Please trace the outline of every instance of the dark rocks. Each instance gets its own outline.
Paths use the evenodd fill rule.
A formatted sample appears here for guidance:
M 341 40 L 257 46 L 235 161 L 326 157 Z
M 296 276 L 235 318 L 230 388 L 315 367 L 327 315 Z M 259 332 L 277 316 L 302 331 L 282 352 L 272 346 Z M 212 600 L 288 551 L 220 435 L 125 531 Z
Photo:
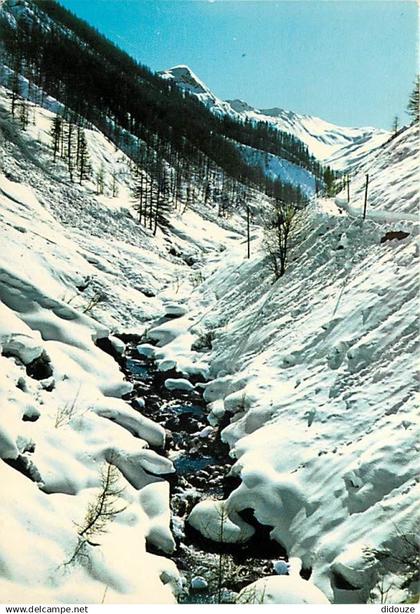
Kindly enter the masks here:
M 39 357 L 35 359 L 31 362 L 26 365 L 26 369 L 27 375 L 37 380 L 42 380 L 50 378 L 53 374 L 53 370 L 50 363 L 50 358 L 44 351 Z
M 194 418 L 192 413 L 182 413 L 178 418 L 179 424 L 179 428 L 185 432 L 191 434 L 198 431 L 200 428 L 200 422 Z
M 240 515 L 256 529 L 256 534 L 245 544 L 218 544 L 207 540 L 184 521 L 199 501 L 208 498 L 225 498 L 242 483 L 239 477 L 229 475 L 233 462 L 229 455 L 229 447 L 221 441 L 220 433 L 230 422 L 232 414 L 226 411 L 218 428 L 201 433 L 207 425 L 206 408 L 201 389 L 190 391 L 167 390 L 163 384 L 168 377 L 180 377 L 184 375 L 174 370 L 162 373 L 158 371 L 153 360 L 146 358 L 140 360 L 135 346 L 146 341 L 136 336 L 131 340 L 121 335 L 122 340 L 130 342 L 127 348 L 128 359 L 123 365 L 123 370 L 135 387 L 129 398 L 135 409 L 163 426 L 167 432 L 165 451 L 160 451 L 171 458 L 176 468 L 176 473 L 161 477 L 170 482 L 172 523 L 177 549 L 171 557 L 190 583 L 195 576 L 204 575 L 209 587 L 201 592 L 205 603 L 216 603 L 221 590 L 217 583 L 217 576 L 222 556 L 225 573 L 222 590 L 229 592 L 237 591 L 259 578 L 273 574 L 272 558 L 288 557 L 285 549 L 278 543 L 269 538 L 272 527 L 261 525 L 255 518 L 252 509 L 242 511 Z M 186 603 L 194 601 L 194 591 L 186 591 L 181 599 Z M 203 375 L 188 376 L 192 383 L 204 382 Z M 135 401 L 140 396 L 144 401 L 144 407 L 137 407 Z M 149 543 L 148 552 L 160 553 Z
M 140 291 L 143 295 L 149 298 L 152 298 L 156 296 L 156 292 L 153 289 L 149 288 L 141 288 Z
M 21 454 L 15 459 L 3 459 L 3 461 L 11 467 L 18 471 L 23 475 L 28 478 L 32 481 L 39 484 L 43 482 L 40 474 L 37 468 L 29 457 L 25 455 Z
M 215 340 L 215 334 L 213 331 L 209 331 L 200 337 L 192 344 L 191 349 L 198 352 L 204 352 L 212 349 L 214 338 Z
M 24 392 L 27 392 L 27 384 L 24 377 L 19 377 L 19 378 L 16 384 L 17 388 L 18 388 Z
M 91 282 L 91 278 L 90 276 L 86 276 L 80 284 L 76 285 L 77 290 L 81 292 L 83 292 L 87 289 Z
M 241 479 L 238 477 L 227 474 L 223 476 L 223 481 L 222 485 L 223 489 L 223 498 L 227 498 L 235 489 L 239 487 L 241 483 Z
M 108 337 L 104 337 L 96 340 L 95 345 L 103 351 L 112 356 L 117 363 L 121 365 L 123 364 L 124 360 L 123 356 L 118 352 Z
M 409 236 L 411 234 L 410 233 L 403 231 L 388 231 L 381 237 L 380 242 L 381 244 L 387 242 L 387 241 L 398 240 L 402 240 Z
M 46 379 L 41 381 L 41 385 L 43 389 L 47 392 L 52 392 L 55 388 L 55 381 L 53 377 Z
M 360 587 L 355 586 L 350 583 L 342 574 L 336 571 L 332 571 L 332 583 L 335 588 L 348 591 L 356 591 L 360 589 Z
M 184 261 L 188 266 L 192 266 L 198 262 L 198 259 L 191 255 L 186 255 L 188 256 L 184 257 Z
M 217 589 L 215 580 L 220 556 L 229 557 L 229 577 L 223 578 L 223 588 L 236 591 L 260 577 L 273 574 L 270 555 L 277 558 L 285 554 L 284 548 L 269 538 L 271 527 L 264 527 L 257 522 L 250 509 L 242 512 L 257 528 L 257 535 L 246 544 L 215 544 L 206 539 L 184 521 L 198 501 L 211 497 L 226 498 L 241 482 L 240 478 L 228 475 L 233 462 L 229 455 L 229 447 L 221 441 L 220 431 L 230 423 L 231 414 L 227 412 L 218 428 L 203 436 L 199 435 L 207 425 L 206 407 L 201 390 L 187 391 L 167 390 L 163 384 L 168 377 L 182 377 L 175 369 L 164 373 L 158 372 L 153 359 L 142 359 L 141 368 L 131 369 L 139 363 L 135 345 L 144 342 L 144 338 L 135 340 L 127 347 L 127 356 L 136 359 L 135 363 L 128 360 L 123 367 L 129 380 L 135 385 L 130 402 L 135 405 L 135 398 L 140 396 L 144 401 L 144 407 L 135 409 L 160 424 L 167 430 L 166 454 L 173 460 L 177 473 L 165 476 L 170 485 L 172 517 L 177 548 L 172 557 L 179 569 L 183 571 L 189 581 L 196 575 L 202 573 L 209 583 L 208 598 L 214 600 Z M 201 375 L 189 377 L 192 384 L 205 381 Z M 147 371 L 147 377 L 141 372 L 142 368 Z
M 35 422 L 39 419 L 40 415 L 39 413 L 33 412 L 31 413 L 25 413 L 22 417 L 22 421 L 27 422 Z

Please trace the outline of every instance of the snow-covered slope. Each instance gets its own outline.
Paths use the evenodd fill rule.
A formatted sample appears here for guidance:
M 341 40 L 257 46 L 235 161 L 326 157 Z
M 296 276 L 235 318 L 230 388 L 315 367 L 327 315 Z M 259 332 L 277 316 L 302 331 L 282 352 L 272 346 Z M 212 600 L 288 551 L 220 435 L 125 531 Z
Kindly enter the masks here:
M 242 485 L 227 499 L 231 510 L 254 508 L 257 519 L 274 527 L 272 534 L 313 571 L 313 581 L 336 601 L 366 599 L 373 585 L 380 562 L 363 555 L 365 547 L 398 547 L 400 535 L 413 532 L 416 523 L 418 436 L 415 364 L 417 349 L 418 237 L 414 223 L 404 221 L 404 213 L 418 214 L 418 200 L 413 198 L 413 184 L 417 178 L 416 128 L 412 128 L 388 145 L 369 167 L 377 196 L 372 206 L 379 207 L 379 193 L 384 195 L 382 207 L 402 212 L 400 222 L 365 221 L 316 214 L 305 222 L 302 241 L 287 274 L 273 286 L 260 287 L 262 261 L 243 265 L 231 264 L 229 273 L 218 274 L 208 283 L 222 295 L 212 326 L 224 326 L 227 333 L 218 335 L 213 370 L 227 368 L 229 373 L 215 398 L 225 397 L 224 405 L 233 408 L 236 417 L 223 436 L 233 448 Z M 399 229 L 411 234 L 403 241 L 379 242 L 387 231 Z M 356 590 L 346 592 L 337 577 L 344 577 Z M 355 203 L 361 198 L 361 186 L 356 187 Z
M 211 364 L 214 380 L 206 388 L 205 397 L 211 404 L 210 420 L 215 425 L 227 411 L 232 423 L 223 430 L 222 439 L 230 444 L 236 462 L 232 472 L 241 478 L 241 484 L 228 498 L 224 507 L 239 532 L 238 512 L 252 508 L 258 521 L 272 527 L 271 536 L 285 546 L 289 554 L 301 558 L 306 569 L 312 571 L 311 580 L 334 602 L 363 602 L 370 598 L 380 601 L 379 586 L 388 591 L 389 602 L 405 598 L 399 589 L 407 572 L 391 556 L 411 545 L 410 558 L 416 566 L 416 524 L 418 520 L 418 425 L 415 363 L 418 356 L 418 225 L 414 220 L 419 206 L 411 191 L 417 178 L 416 127 L 409 128 L 368 163 L 372 179 L 372 207 L 377 215 L 366 220 L 341 214 L 332 201 L 314 203 L 310 214 L 302 220 L 300 238 L 285 276 L 273 284 L 263 254 L 256 255 L 248 262 L 230 252 L 229 262 L 209 266 L 206 280 L 192 298 L 199 313 L 205 303 L 207 316 L 200 319 L 201 330 L 214 336 Z M 195 528 L 211 526 L 213 507 L 199 504 L 191 516 Z M 356 179 L 352 201 L 357 211 L 362 195 L 362 180 Z M 380 241 L 396 229 L 407 233 L 403 240 Z M 394 219 L 379 214 L 381 192 L 384 210 L 396 212 Z M 389 555 L 374 554 L 382 549 Z M 344 193 L 336 202 L 343 203 Z
M 369 174 L 368 197 L 368 212 L 376 212 L 378 216 L 385 212 L 389 213 L 388 218 L 391 222 L 393 217 L 401 220 L 413 218 L 418 220 L 420 174 L 419 163 L 419 136 L 417 127 L 413 126 L 405 130 L 388 142 L 386 146 L 379 150 L 370 153 L 366 158 L 362 168 L 352 176 L 350 188 L 351 196 L 351 207 L 361 209 L 363 208 L 366 180 L 366 174 Z
M 53 113 L 31 104 L 29 129 L 24 133 L 9 119 L 7 91 L 0 89 L 0 228 L 1 236 L 0 267 L 0 415 L 0 480 L 6 497 L 2 497 L 0 602 L 134 603 L 175 602 L 180 586 L 179 574 L 170 559 L 147 553 L 146 545 L 171 554 L 175 545 L 170 531 L 169 484 L 159 476 L 173 472 L 172 462 L 148 447 L 164 447 L 165 430 L 137 412 L 120 397 L 132 389 L 114 360 L 97 347 L 96 341 L 111 334 L 113 330 L 142 332 L 147 321 L 165 314 L 165 304 L 194 283 L 198 271 L 185 263 L 184 258 L 199 260 L 206 251 L 220 249 L 234 232 L 235 220 L 226 225 L 227 231 L 216 224 L 217 215 L 207 206 L 204 219 L 193 210 L 172 218 L 171 234 L 155 236 L 136 222 L 130 194 L 130 176 L 127 157 L 96 130 L 86 130 L 93 173 L 104 167 L 105 195 L 96 195 L 93 181 L 81 186 L 69 182 L 63 162 L 52 165 L 49 130 Z M 114 507 L 121 510 L 103 532 L 91 539 L 98 547 L 88 545 L 72 562 L 89 510 L 103 491 L 103 475 L 110 463 L 115 467 L 118 492 Z M 113 199 L 110 181 L 114 170 L 120 195 Z M 122 351 L 121 342 L 110 336 L 115 348 Z
M 256 166 L 260 166 L 264 171 L 267 176 L 273 179 L 278 179 L 283 183 L 292 185 L 298 187 L 309 197 L 315 193 L 316 184 L 314 176 L 308 171 L 302 167 L 278 156 L 247 146 L 240 144 L 238 148 L 245 160 Z
M 294 600 L 322 599 L 313 584 L 333 602 L 365 601 L 383 573 L 377 547 L 400 551 L 416 523 L 418 434 L 414 364 L 417 350 L 417 269 L 418 251 L 416 182 L 417 176 L 416 128 L 410 128 L 369 157 L 351 185 L 351 202 L 347 206 L 344 192 L 334 201 L 314 201 L 301 223 L 300 234 L 285 276 L 274 283 L 259 240 L 260 229 L 253 226 L 252 258 L 247 260 L 240 218 L 221 220 L 212 208 L 197 201 L 184 215 L 174 214 L 169 232 L 154 236 L 135 221 L 131 205 L 128 159 L 96 130 L 86 131 L 94 172 L 104 165 L 106 179 L 105 194 L 97 197 L 93 183 L 71 184 L 61 163 L 53 166 L 48 143 L 52 112 L 32 105 L 29 130 L 24 134 L 9 120 L 6 91 L 0 90 L 0 228 L 3 246 L 0 255 L 0 394 L 2 398 L 0 424 L 0 480 L 8 498 L 2 502 L 0 601 L 121 603 L 174 602 L 181 585 L 178 572 L 168 558 L 148 553 L 146 545 L 170 554 L 175 545 L 170 531 L 169 488 L 161 476 L 173 472 L 172 462 L 149 448 L 162 446 L 166 432 L 120 398 L 130 389 L 117 364 L 94 343 L 114 331 L 141 331 L 152 325 L 151 337 L 160 343 L 159 358 L 179 366 L 187 375 L 196 369 L 211 377 L 204 390 L 213 426 L 228 412 L 232 419 L 222 434 L 236 460 L 233 471 L 242 481 L 225 502 L 232 534 L 247 525 L 237 513 L 252 507 L 259 522 L 272 527 L 272 536 L 312 571 L 311 585 L 267 579 L 256 586 L 268 600 L 278 602 L 285 587 Z M 87 512 L 100 493 L 108 460 L 117 468 L 120 511 L 102 535 L 96 536 L 88 559 L 70 565 Z M 360 219 L 365 172 L 370 174 L 369 216 L 363 224 Z M 392 585 L 389 600 L 404 598 L 399 574 L 386 577 Z M 206 335 L 212 335 L 212 350 L 191 350 L 193 342 Z M 179 317 L 160 326 L 153 322 L 167 312 L 169 300 Z M 394 229 L 409 233 L 401 240 L 380 241 Z M 203 503 L 194 514 L 198 526 L 207 524 L 200 511 L 215 508 Z M 112 198 L 109 176 L 115 171 L 120 195 Z M 33 369 L 44 369 L 45 379 L 35 379 Z M 91 307 L 99 292 L 103 301 Z M 111 336 L 112 343 L 121 350 L 121 343 Z M 264 207 L 263 197 L 253 208 Z
M 174 600 L 173 593 L 179 583 L 177 571 L 170 561 L 146 553 L 146 539 L 150 532 L 158 533 L 162 549 L 170 551 L 174 546 L 169 527 L 168 486 L 158 476 L 173 471 L 172 464 L 148 449 L 148 443 L 163 443 L 164 435 L 159 428 L 136 414 L 120 397 L 131 389 L 113 359 L 96 347 L 95 340 L 109 334 L 107 328 L 83 313 L 83 308 L 77 286 L 86 282 L 87 274 L 100 283 L 101 271 L 88 262 L 89 247 L 83 250 L 65 229 L 46 209 L 28 186 L 7 179 L 1 174 L 0 185 L 2 253 L 0 260 L 0 297 L 1 301 L 0 356 L 2 412 L 0 434 L 1 480 L 3 492 L 0 537 L 3 564 L 0 580 L 1 602 L 101 602 L 106 593 L 108 602 L 166 602 Z M 94 536 L 99 549 L 90 547 L 71 563 L 79 544 L 78 529 L 85 525 L 88 511 L 102 491 L 102 476 L 109 461 L 118 469 L 116 474 L 121 492 L 116 503 L 121 512 L 104 535 Z M 161 517 L 148 515 L 142 501 L 146 488 L 161 510 Z M 39 377 L 33 375 L 33 369 L 43 369 Z M 85 234 L 84 243 L 93 244 Z M 131 565 L 124 564 L 128 555 Z
M 366 154 L 383 144 L 390 136 L 389 132 L 374 128 L 352 128 L 337 126 L 319 118 L 308 115 L 301 115 L 278 108 L 262 110 L 253 109 L 248 107 L 239 101 L 229 101 L 233 109 L 251 119 L 258 121 L 268 122 L 283 131 L 291 133 L 307 145 L 309 150 L 315 157 L 338 170 L 342 170 L 354 167 L 362 162 Z
M 240 100 L 223 101 L 215 96 L 207 86 L 186 66 L 177 66 L 160 73 L 163 78 L 172 80 L 180 87 L 195 95 L 216 114 L 221 115 L 226 114 L 237 119 L 248 119 L 258 122 L 267 122 L 276 128 L 294 135 L 307 145 L 310 153 L 336 170 L 347 170 L 361 164 L 368 153 L 383 144 L 391 136 L 388 131 L 370 127 L 362 128 L 353 128 L 341 127 L 309 115 L 300 115 L 296 113 L 278 108 L 268 109 L 257 109 Z
M 185 65 L 179 65 L 159 73 L 163 79 L 172 81 L 182 89 L 194 95 L 214 113 L 221 116 L 225 114 L 236 116 L 228 102 L 226 102 L 215 96 L 205 83 L 199 79 L 189 67 Z

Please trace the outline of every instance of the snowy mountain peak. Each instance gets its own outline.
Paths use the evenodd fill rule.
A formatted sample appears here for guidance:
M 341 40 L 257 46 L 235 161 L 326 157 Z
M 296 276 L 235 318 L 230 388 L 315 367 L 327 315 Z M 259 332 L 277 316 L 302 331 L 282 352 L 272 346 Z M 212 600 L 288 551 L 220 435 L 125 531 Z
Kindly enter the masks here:
M 229 103 L 224 101 L 217 97 L 203 81 L 186 65 L 178 65 L 174 67 L 158 73 L 163 79 L 172 81 L 182 90 L 194 95 L 208 108 L 216 115 L 220 116 L 227 115 L 237 118 L 241 117 L 232 109 Z
M 159 73 L 162 78 L 169 79 L 182 89 L 194 95 L 216 115 L 227 115 L 235 119 L 242 121 L 246 119 L 256 122 L 268 123 L 277 129 L 291 134 L 299 139 L 307 146 L 310 153 L 320 160 L 338 170 L 351 170 L 359 166 L 369 153 L 387 141 L 391 135 L 388 131 L 371 127 L 356 128 L 339 126 L 319 118 L 306 114 L 300 114 L 277 107 L 266 109 L 258 109 L 239 99 L 224 101 L 217 97 L 203 81 L 186 65 L 180 65 Z
M 286 116 L 290 118 L 294 118 L 301 117 L 299 118 L 312 117 L 309 115 L 299 115 L 292 111 L 288 111 L 284 109 L 277 107 L 273 107 L 275 108 L 265 109 L 260 109 L 259 112 L 265 115 L 272 117 L 282 117 Z
M 201 81 L 195 73 L 186 65 L 178 65 L 165 71 L 159 73 L 162 78 L 175 81 L 179 87 L 194 94 L 209 94 L 213 96 L 210 90 L 203 81 Z
M 234 111 L 240 113 L 248 111 L 254 111 L 254 108 L 251 106 L 246 102 L 240 99 L 236 99 L 232 100 L 227 100 L 227 101 L 230 105 Z

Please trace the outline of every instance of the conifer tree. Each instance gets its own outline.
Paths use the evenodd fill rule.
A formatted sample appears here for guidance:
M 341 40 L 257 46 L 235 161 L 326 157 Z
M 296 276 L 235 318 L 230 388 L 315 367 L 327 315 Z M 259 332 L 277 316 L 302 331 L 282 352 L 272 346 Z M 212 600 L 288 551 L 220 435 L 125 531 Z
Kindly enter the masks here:
M 137 167 L 135 171 L 136 182 L 132 190 L 132 195 L 134 199 L 134 208 L 138 214 L 138 221 L 142 223 L 145 212 L 145 202 L 146 192 L 145 194 L 146 181 L 144 175 L 144 173 L 141 168 Z M 144 219 L 144 225 L 146 225 L 146 219 Z
M 171 208 L 170 179 L 167 169 L 163 160 L 161 160 L 158 166 L 156 181 L 156 200 L 153 231 L 154 235 L 156 235 L 158 226 L 159 227 L 167 224 L 167 215 Z
M 90 171 L 90 161 L 87 142 L 85 134 L 83 129 L 79 124 L 77 131 L 77 153 L 77 162 L 79 174 L 79 182 L 81 186 L 83 181 L 89 179 Z
M 115 198 L 118 196 L 119 192 L 117 180 L 117 174 L 115 169 L 113 169 L 112 174 L 112 182 L 111 187 L 112 193 L 112 197 Z
M 327 196 L 333 196 L 334 194 L 335 173 L 328 167 L 326 167 L 323 174 L 323 178 L 325 186 L 325 191 Z
M 418 123 L 420 120 L 420 77 L 418 74 L 412 91 L 410 95 L 409 101 L 407 107 L 407 111 L 412 119 L 412 123 Z
M 100 195 L 104 193 L 105 179 L 105 170 L 104 165 L 102 162 L 96 176 L 97 194 Z
M 63 136 L 63 119 L 59 115 L 55 115 L 53 119 L 52 124 L 50 131 L 50 135 L 52 139 L 53 158 L 54 164 L 57 159 L 57 155 L 60 153 Z
M 77 169 L 77 133 L 74 119 L 74 115 L 69 109 L 65 109 L 63 113 L 65 120 L 62 141 L 62 156 L 66 161 L 70 179 L 73 183 L 74 179 L 75 166 Z
M 27 100 L 23 99 L 19 102 L 18 113 L 18 119 L 22 130 L 26 130 L 29 124 L 29 105 Z
M 12 93 L 11 100 L 11 114 L 14 119 L 16 117 L 19 105 L 19 101 L 22 99 L 21 92 L 21 87 L 20 76 L 22 72 L 22 58 L 18 51 L 13 59 L 13 71 L 10 76 L 8 80 L 8 86 Z

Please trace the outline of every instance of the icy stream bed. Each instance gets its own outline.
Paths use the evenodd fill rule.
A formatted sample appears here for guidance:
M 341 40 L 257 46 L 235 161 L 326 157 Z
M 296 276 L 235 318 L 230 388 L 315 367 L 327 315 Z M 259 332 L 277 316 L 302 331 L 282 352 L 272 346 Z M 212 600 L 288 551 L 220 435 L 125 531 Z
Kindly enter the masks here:
M 164 427 L 166 434 L 165 448 L 156 450 L 173 462 L 176 471 L 175 475 L 169 477 L 171 498 L 172 528 L 177 550 L 171 556 L 184 578 L 184 590 L 179 599 L 183 603 L 221 603 L 232 602 L 241 588 L 257 579 L 273 574 L 273 561 L 287 556 L 282 547 L 268 538 L 269 528 L 256 525 L 256 537 L 246 544 L 218 544 L 205 539 L 185 521 L 197 502 L 209 499 L 223 500 L 238 484 L 229 474 L 232 464 L 228 447 L 220 442 L 220 435 L 217 429 L 209 428 L 206 404 L 199 390 L 168 390 L 164 385 L 165 379 L 182 377 L 177 371 L 159 372 L 152 358 L 138 355 L 137 348 L 138 341 L 131 340 L 127 346 L 127 354 L 122 364 L 126 376 L 133 384 L 133 391 L 125 398 L 138 412 Z M 153 547 L 149 546 L 151 552 L 155 551 Z

